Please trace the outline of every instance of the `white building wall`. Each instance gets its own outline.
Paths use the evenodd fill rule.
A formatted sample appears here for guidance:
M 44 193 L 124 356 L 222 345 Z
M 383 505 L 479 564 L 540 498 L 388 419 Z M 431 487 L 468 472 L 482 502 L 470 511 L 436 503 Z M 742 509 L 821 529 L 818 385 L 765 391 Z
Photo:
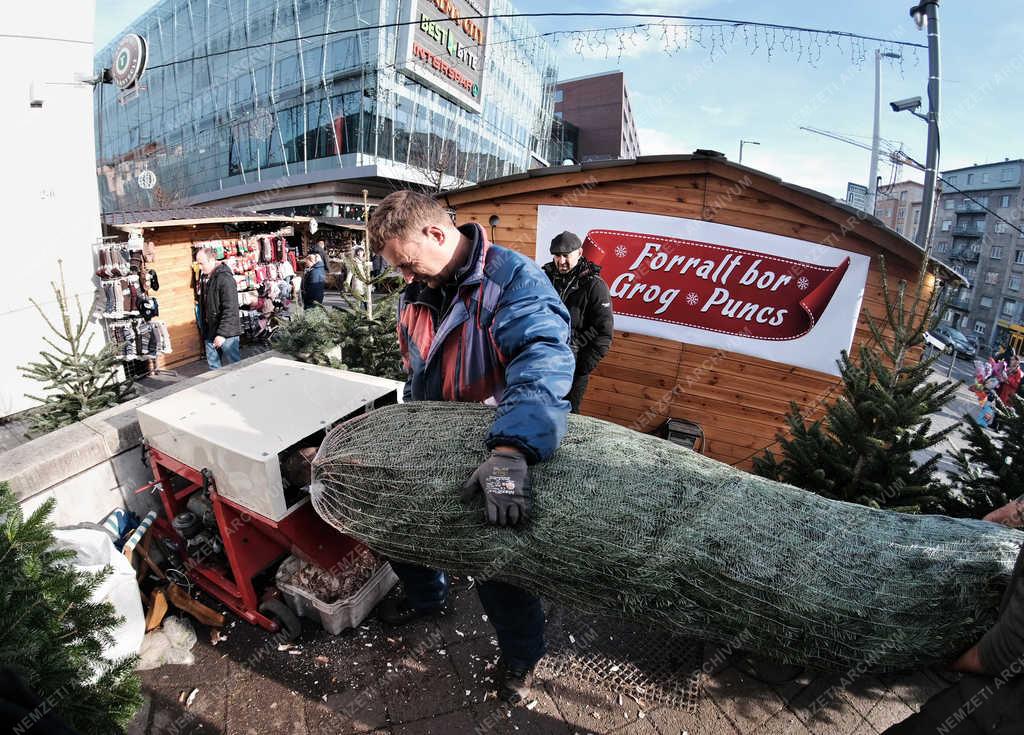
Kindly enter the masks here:
M 0 417 L 37 405 L 22 394 L 39 390 L 40 383 L 23 378 L 16 366 L 37 359 L 49 329 L 28 300 L 33 297 L 52 319 L 60 315 L 49 283 L 58 279 L 58 259 L 62 260 L 68 292 L 79 295 L 84 312 L 90 311 L 94 295 L 92 245 L 101 233 L 96 177 L 92 85 L 80 82 L 91 77 L 93 61 L 94 0 L 41 0 L 0 5 L 0 69 L 0 97 L 3 101 L 0 135 L 5 142 L 0 181 L 0 208 L 7 231 L 2 249 L 4 285 L 0 290 Z M 43 102 L 40 108 L 30 107 L 30 96 Z M 94 347 L 102 346 L 102 335 L 95 336 Z

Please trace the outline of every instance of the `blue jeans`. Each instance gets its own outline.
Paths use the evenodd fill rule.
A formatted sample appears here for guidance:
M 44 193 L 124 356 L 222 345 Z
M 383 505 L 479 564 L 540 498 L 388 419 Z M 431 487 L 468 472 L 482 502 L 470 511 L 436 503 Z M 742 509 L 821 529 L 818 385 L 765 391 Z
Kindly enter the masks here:
M 491 580 L 477 583 L 476 587 L 482 605 L 496 632 L 501 653 L 509 669 L 517 671 L 530 670 L 546 652 L 544 637 L 544 615 L 540 600 L 536 595 L 521 588 L 503 582 Z M 391 560 L 391 565 L 402 582 L 405 593 L 412 607 L 418 610 L 436 609 L 444 604 L 448 596 L 449 579 L 445 572 Z
M 212 339 L 204 341 L 206 357 L 208 364 L 211 369 L 216 369 L 226 365 L 232 364 L 240 361 L 240 345 L 238 336 L 226 338 L 220 349 L 214 347 Z

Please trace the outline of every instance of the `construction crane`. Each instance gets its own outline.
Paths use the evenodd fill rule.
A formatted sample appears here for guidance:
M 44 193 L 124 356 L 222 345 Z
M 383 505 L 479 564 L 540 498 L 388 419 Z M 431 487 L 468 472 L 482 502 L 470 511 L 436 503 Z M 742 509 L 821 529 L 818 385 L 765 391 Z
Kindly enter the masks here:
M 902 149 L 902 142 L 885 139 L 880 139 L 880 145 L 883 153 L 893 166 L 890 178 L 890 187 L 898 177 L 902 165 L 906 164 L 916 168 L 924 168 L 904 153 Z M 809 126 L 800 126 L 801 130 L 820 135 L 849 144 L 868 151 L 872 150 L 871 145 L 857 140 L 853 137 L 839 133 Z

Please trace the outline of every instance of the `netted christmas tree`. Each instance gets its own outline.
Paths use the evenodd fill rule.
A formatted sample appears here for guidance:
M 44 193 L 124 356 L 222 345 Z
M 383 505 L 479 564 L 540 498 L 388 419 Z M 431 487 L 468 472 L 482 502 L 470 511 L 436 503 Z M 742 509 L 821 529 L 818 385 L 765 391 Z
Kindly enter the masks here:
M 1014 395 L 1010 405 L 1001 405 L 996 408 L 997 416 L 994 428 L 986 428 L 979 425 L 973 416 L 965 414 L 963 440 L 967 443 L 952 455 L 958 468 L 953 475 L 953 486 L 959 494 L 962 506 L 958 515 L 981 517 L 1024 494 L 1024 400 Z
M 79 297 L 75 295 L 76 318 L 72 318 L 61 260 L 58 260 L 60 283 L 50 282 L 60 313 L 59 322 L 55 324 L 36 300 L 30 300 L 57 340 L 44 335 L 43 340 L 51 349 L 40 353 L 41 360 L 18 367 L 24 376 L 45 383 L 45 396 L 26 395 L 42 405 L 30 412 L 30 435 L 39 435 L 76 422 L 100 411 L 118 404 L 129 398 L 134 389 L 131 381 L 122 374 L 115 344 L 108 344 L 95 353 L 90 350 L 95 335 L 83 313 Z
M 0 667 L 14 671 L 39 698 L 50 704 L 64 721 L 83 734 L 121 733 L 142 702 L 134 657 L 110 663 L 101 655 L 120 619 L 111 603 L 90 601 L 90 596 L 106 574 L 84 574 L 69 565 L 75 554 L 74 550 L 57 550 L 52 534 L 53 526 L 48 520 L 56 502 L 50 498 L 26 519 L 7 483 L 0 484 L 0 658 Z
M 956 393 L 957 383 L 934 379 L 931 368 L 935 358 L 921 359 L 921 348 L 935 303 L 935 292 L 928 298 L 923 293 L 924 268 L 912 295 L 907 293 L 907 281 L 900 281 L 895 296 L 889 290 L 884 258 L 881 267 L 885 315 L 884 323 L 865 314 L 873 339 L 858 346 L 855 360 L 844 350 L 839 359 L 841 382 L 838 395 L 819 420 L 808 421 L 795 402 L 787 416 L 788 435 L 779 433 L 780 457 L 768 450 L 754 462 L 755 473 L 832 498 L 892 510 L 948 514 L 963 510 L 962 504 L 935 473 L 941 451 L 920 462 L 914 454 L 937 446 L 956 426 L 932 432 L 930 416 L 940 410 Z
M 512 530 L 487 523 L 481 495 L 462 502 L 458 488 L 489 453 L 484 443 L 496 420 L 495 408 L 474 403 L 418 401 L 377 408 L 330 430 L 312 463 L 311 500 L 320 518 L 388 558 L 516 585 L 581 611 L 659 626 L 675 633 L 744 648 L 777 661 L 828 670 L 897 671 L 952 660 L 993 625 L 1023 539 L 1019 531 L 976 520 L 887 512 L 832 500 L 761 478 L 666 441 L 594 418 L 572 415 L 553 458 L 530 466 L 534 498 L 529 521 Z

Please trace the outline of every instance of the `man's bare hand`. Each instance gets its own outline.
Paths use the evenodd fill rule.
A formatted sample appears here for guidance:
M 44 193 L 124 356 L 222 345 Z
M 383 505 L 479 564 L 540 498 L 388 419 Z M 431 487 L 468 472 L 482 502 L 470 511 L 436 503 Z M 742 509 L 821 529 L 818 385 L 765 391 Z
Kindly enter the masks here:
M 212 343 L 214 347 L 218 349 L 222 347 L 226 340 L 223 336 L 218 335 L 213 339 Z
M 986 515 L 983 520 L 1004 525 L 1013 528 L 1024 528 L 1024 499 L 1019 498 L 1010 502 Z

